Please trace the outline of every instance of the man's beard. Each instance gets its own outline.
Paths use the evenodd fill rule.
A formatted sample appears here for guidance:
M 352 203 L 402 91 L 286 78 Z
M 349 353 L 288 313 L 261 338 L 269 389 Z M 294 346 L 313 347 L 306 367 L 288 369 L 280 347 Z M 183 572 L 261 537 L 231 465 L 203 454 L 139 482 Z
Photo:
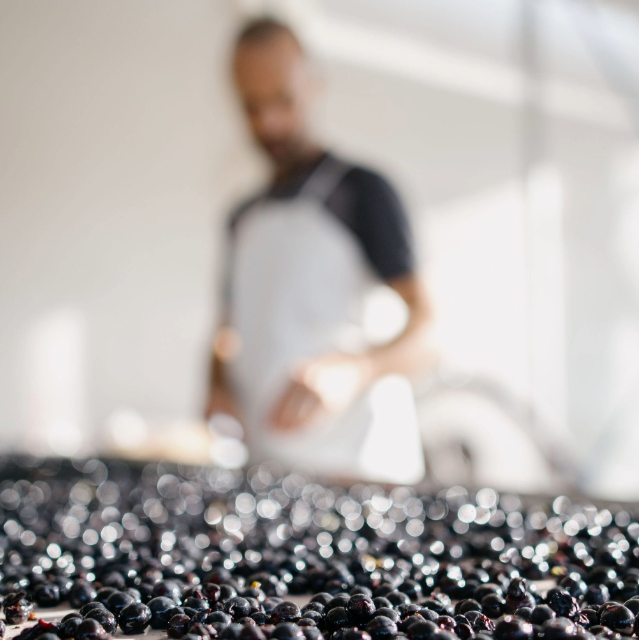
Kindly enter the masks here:
M 274 164 L 278 167 L 283 169 L 294 166 L 303 158 L 304 144 L 303 140 L 288 141 L 278 140 L 261 142 L 260 145 Z

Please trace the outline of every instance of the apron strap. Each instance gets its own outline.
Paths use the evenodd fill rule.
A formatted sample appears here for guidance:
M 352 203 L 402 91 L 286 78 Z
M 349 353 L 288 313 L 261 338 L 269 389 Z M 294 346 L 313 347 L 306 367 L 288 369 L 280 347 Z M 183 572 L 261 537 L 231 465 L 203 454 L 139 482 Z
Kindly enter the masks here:
M 317 168 L 313 171 L 300 190 L 297 197 L 306 197 L 311 196 L 319 199 L 324 202 L 331 196 L 341 181 L 352 168 L 352 166 L 328 154 L 320 163 Z

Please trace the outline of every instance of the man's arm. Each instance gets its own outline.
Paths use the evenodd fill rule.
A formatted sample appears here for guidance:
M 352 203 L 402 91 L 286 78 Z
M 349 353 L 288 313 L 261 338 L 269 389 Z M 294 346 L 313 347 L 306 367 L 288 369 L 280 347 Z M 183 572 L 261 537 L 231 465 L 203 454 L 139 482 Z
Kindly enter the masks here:
M 418 274 L 408 274 L 388 280 L 387 284 L 401 296 L 408 308 L 408 320 L 401 334 L 387 344 L 373 347 L 361 354 L 332 353 L 301 365 L 272 411 L 271 422 L 276 429 L 286 430 L 299 428 L 324 415 L 338 412 L 346 408 L 360 392 L 378 378 L 393 373 L 411 376 L 428 369 L 436 363 L 437 357 L 431 342 L 432 308 L 424 283 Z
M 404 330 L 392 342 L 370 349 L 363 357 L 368 362 L 364 366 L 370 370 L 370 378 L 374 379 L 392 373 L 398 373 L 410 376 L 420 373 L 434 365 L 437 359 L 432 343 L 432 330 L 433 314 L 432 307 L 425 284 L 418 274 L 407 274 L 393 279 L 386 282 L 404 301 L 408 309 L 408 319 Z
M 207 421 L 216 413 L 225 413 L 231 415 L 242 423 L 242 418 L 238 403 L 231 388 L 228 377 L 228 363 L 236 354 L 239 347 L 238 338 L 226 319 L 223 319 L 214 336 L 211 353 L 208 382 L 208 391 L 204 411 L 204 416 Z
M 232 256 L 234 249 L 234 235 L 232 231 L 234 222 L 245 211 L 249 201 L 236 208 L 230 215 L 224 230 L 223 242 L 219 249 L 222 257 L 221 264 L 221 279 L 219 285 L 220 294 L 218 299 L 219 311 L 217 328 L 214 334 L 211 346 L 207 391 L 207 395 L 204 408 L 204 416 L 207 421 L 216 413 L 225 413 L 231 415 L 242 422 L 239 404 L 232 390 L 228 373 L 228 364 L 236 356 L 239 349 L 239 338 L 231 326 L 230 311 L 232 302 L 231 287 Z

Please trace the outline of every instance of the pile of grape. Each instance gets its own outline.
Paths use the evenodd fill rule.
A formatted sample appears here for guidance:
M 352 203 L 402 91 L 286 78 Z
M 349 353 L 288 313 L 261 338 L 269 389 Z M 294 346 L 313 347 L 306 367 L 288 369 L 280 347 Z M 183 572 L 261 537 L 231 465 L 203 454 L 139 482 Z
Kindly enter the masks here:
M 625 508 L 607 508 L 561 496 L 547 500 L 525 499 L 486 488 L 470 491 L 458 486 L 430 494 L 408 487 L 385 488 L 371 485 L 332 486 L 265 464 L 246 472 L 158 463 L 134 466 L 118 460 L 4 459 L 0 466 L 0 601 L 6 622 L 0 622 L 0 637 L 7 633 L 22 640 L 103 640 L 110 635 L 146 633 L 147 627 L 180 640 L 389 640 L 402 636 L 412 640 L 553 640 L 614 638 L 639 632 L 639 532 L 637 516 Z M 47 607 L 61 612 L 59 621 L 36 620 Z

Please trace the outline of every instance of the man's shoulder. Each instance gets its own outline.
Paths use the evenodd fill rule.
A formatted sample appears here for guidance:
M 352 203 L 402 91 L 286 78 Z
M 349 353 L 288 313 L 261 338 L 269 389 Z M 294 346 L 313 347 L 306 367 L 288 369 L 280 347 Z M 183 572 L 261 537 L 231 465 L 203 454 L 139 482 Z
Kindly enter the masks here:
M 347 160 L 337 157 L 336 161 L 344 167 L 343 176 L 327 203 L 330 209 L 337 209 L 341 210 L 353 208 L 366 210 L 365 214 L 370 215 L 370 210 L 379 204 L 384 209 L 391 205 L 399 205 L 400 198 L 394 184 L 384 172 L 367 164 Z
M 343 179 L 340 184 L 341 188 L 364 192 L 369 194 L 382 191 L 394 190 L 391 180 L 380 170 L 363 163 L 343 160 L 339 157 L 337 161 L 343 164 L 346 169 Z

